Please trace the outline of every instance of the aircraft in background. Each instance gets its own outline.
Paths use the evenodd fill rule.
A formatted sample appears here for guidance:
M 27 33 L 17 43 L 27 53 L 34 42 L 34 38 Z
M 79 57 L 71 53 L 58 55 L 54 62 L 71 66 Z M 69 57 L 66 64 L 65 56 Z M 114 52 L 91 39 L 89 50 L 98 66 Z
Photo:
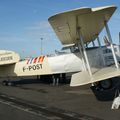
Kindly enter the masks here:
M 25 60 L 20 61 L 20 56 L 16 53 L 12 51 L 8 51 L 2 50 L 0 52 L 0 77 L 13 77 L 18 76 L 16 77 L 27 76 L 35 76 L 40 75 L 38 76 L 49 75 L 59 75 L 65 73 L 76 73 L 74 74 L 73 74 L 71 79 L 70 86 L 78 86 L 93 83 L 91 84 L 97 85 L 101 84 L 102 87 L 106 89 L 110 88 L 112 86 L 112 82 L 109 80 L 105 83 L 104 80 L 115 77 L 119 76 L 120 74 L 119 64 L 120 54 L 119 46 L 115 45 L 113 45 L 108 25 L 107 23 L 116 9 L 116 6 L 104 6 L 106 7 L 90 8 L 81 8 L 57 14 L 49 18 L 48 20 L 53 28 L 53 29 L 63 45 L 64 45 L 64 49 L 65 49 L 69 48 L 71 52 L 69 53 L 64 53 L 60 54 L 60 53 L 53 56 L 44 56 L 42 55 L 34 58 L 30 58 Z M 105 47 L 106 46 L 102 47 L 100 42 L 99 35 L 102 30 L 105 27 L 107 34 L 107 39 L 109 43 L 109 46 Z M 94 41 L 97 39 L 98 43 L 98 44 L 97 48 L 94 44 Z M 8 81 L 4 81 L 5 84 L 9 84 L 12 82 L 7 80 Z M 93 47 L 88 47 L 88 46 L 91 42 L 93 43 Z M 102 81 L 104 82 L 99 82 Z

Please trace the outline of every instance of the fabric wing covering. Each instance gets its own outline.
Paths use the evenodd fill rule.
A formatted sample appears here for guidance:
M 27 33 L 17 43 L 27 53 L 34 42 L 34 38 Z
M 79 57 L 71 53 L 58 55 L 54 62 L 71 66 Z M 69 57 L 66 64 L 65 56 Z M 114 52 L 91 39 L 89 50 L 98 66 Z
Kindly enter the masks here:
M 96 38 L 104 27 L 105 23 L 105 21 L 108 22 L 108 21 L 116 9 L 116 7 L 114 6 L 105 6 L 107 7 L 90 8 L 82 8 L 69 11 L 57 14 L 53 16 L 48 19 L 56 34 L 60 40 L 63 45 L 69 44 L 73 44 L 78 42 L 79 38 L 79 34 L 76 33 L 78 33 L 77 28 L 80 28 L 84 41 L 84 43 L 87 43 L 92 41 L 96 39 Z

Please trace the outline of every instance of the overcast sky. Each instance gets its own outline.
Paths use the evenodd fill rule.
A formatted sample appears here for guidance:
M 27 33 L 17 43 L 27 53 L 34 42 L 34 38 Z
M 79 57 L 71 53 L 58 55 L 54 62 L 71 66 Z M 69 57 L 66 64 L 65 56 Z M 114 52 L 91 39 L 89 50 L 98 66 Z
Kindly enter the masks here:
M 46 54 L 54 53 L 54 50 L 60 50 L 62 45 L 61 44 L 52 29 L 48 22 L 48 19 L 50 16 L 60 12 L 81 7 L 94 7 L 110 5 L 116 5 L 118 8 L 109 23 L 114 43 L 118 43 L 118 34 L 120 30 L 120 0 L 0 0 L 0 49 L 12 50 L 18 52 L 22 57 L 29 56 L 36 56 L 40 55 L 41 51 L 40 46 L 41 48 L 41 40 L 39 39 L 43 38 L 43 53 Z

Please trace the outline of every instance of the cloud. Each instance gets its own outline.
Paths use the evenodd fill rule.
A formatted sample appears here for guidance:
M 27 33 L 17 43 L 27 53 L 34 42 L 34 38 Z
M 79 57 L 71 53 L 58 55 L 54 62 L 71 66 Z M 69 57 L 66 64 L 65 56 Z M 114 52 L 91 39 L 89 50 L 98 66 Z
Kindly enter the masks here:
M 1 40 L 0 48 L 2 49 L 6 49 L 16 51 L 22 55 L 23 53 L 22 51 L 24 50 L 26 52 L 24 52 L 24 56 L 32 55 L 36 56 L 41 54 L 40 53 L 41 42 L 40 38 L 43 38 L 43 54 L 49 54 L 53 53 L 56 48 L 57 50 L 61 48 L 61 45 L 58 39 L 53 31 L 51 27 L 47 21 L 43 21 L 41 22 L 36 22 L 34 23 L 30 26 L 25 27 L 22 32 L 22 34 L 19 34 L 15 35 L 14 33 L 10 34 L 5 34 L 0 36 L 0 42 Z M 34 55 L 33 53 L 34 50 Z
M 0 37 L 0 41 L 3 43 L 12 43 L 23 42 L 24 40 L 24 38 L 22 38 L 14 36 L 11 36 L 7 35 L 9 36 L 4 36 Z
M 39 21 L 41 22 L 36 22 L 31 25 L 32 26 L 27 26 L 25 29 L 27 38 L 29 38 L 30 44 L 31 42 L 33 47 L 33 45 L 37 47 L 34 48 L 38 49 L 36 48 L 40 49 L 40 45 L 41 43 L 40 38 L 43 38 L 43 49 L 45 54 L 53 52 L 55 49 L 59 49 L 61 48 L 61 44 L 58 39 L 49 23 L 46 21 Z
M 28 27 L 26 27 L 26 29 L 31 30 L 41 30 L 45 29 L 50 28 L 50 24 L 46 21 L 40 21 L 42 22 L 38 22 L 32 23 L 34 24 Z
M 56 37 L 50 25 L 47 21 L 42 21 L 40 22 L 36 22 L 32 24 L 32 25 L 25 28 L 26 30 L 26 35 L 30 37 L 35 38 L 35 39 L 43 37 L 47 39 L 49 38 L 49 40 L 52 36 L 52 38 L 55 37 Z

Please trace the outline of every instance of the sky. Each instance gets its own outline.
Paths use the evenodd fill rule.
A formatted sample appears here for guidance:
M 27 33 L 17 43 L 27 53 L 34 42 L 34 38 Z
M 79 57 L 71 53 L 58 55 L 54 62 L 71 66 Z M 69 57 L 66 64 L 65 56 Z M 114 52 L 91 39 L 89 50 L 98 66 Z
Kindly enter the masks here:
M 46 55 L 47 54 L 53 54 L 55 50 L 60 50 L 62 46 L 59 40 L 52 29 L 52 28 L 48 22 L 48 18 L 53 15 L 60 12 L 77 8 L 84 7 L 94 7 L 110 5 L 116 5 L 118 8 L 113 16 L 109 22 L 110 29 L 113 40 L 114 43 L 118 43 L 118 34 L 120 31 L 120 0 L 0 0 L 0 49 L 11 50 L 16 52 L 20 54 L 21 57 L 25 57 L 34 56 L 32 57 L 39 56 L 41 53 L 41 38 L 43 39 L 42 42 L 42 53 Z M 104 29 L 103 32 L 104 34 Z

